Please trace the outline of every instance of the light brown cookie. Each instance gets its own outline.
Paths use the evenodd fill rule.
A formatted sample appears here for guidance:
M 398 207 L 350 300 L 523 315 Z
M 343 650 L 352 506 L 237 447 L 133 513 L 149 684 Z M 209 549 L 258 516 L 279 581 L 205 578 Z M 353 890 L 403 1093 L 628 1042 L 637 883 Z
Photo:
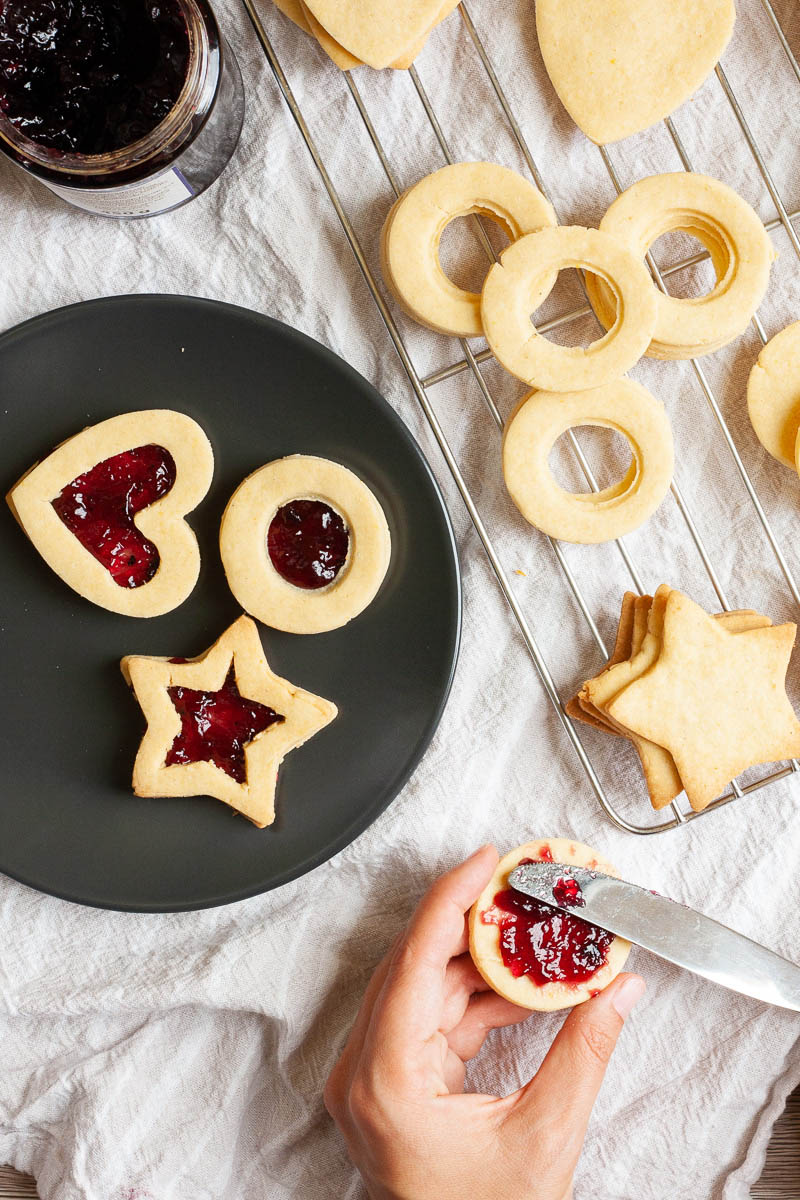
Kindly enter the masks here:
M 337 716 L 336 705 L 276 676 L 268 665 L 254 621 L 243 615 L 203 654 L 190 660 L 130 655 L 120 661 L 123 675 L 134 691 L 148 724 L 136 758 L 132 780 L 136 794 L 144 797 L 213 796 L 237 811 L 262 828 L 272 823 L 279 766 L 287 753 L 300 746 Z
M 314 456 L 294 455 L 264 465 L 243 481 L 229 501 L 221 520 L 220 551 L 230 589 L 245 611 L 271 627 L 298 634 L 322 633 L 343 626 L 365 609 L 374 599 L 388 570 L 391 554 L 391 537 L 383 510 L 370 488 L 351 471 L 340 464 Z M 267 544 L 274 521 L 284 515 L 294 520 L 290 508 L 295 503 L 305 506 L 309 501 L 328 510 L 327 520 L 343 523 L 347 551 L 336 569 L 320 575 L 311 587 L 299 585 L 276 562 Z M 299 553 L 303 553 L 303 529 L 298 527 Z
M 656 322 L 647 356 L 662 359 L 687 359 L 714 352 L 744 333 L 764 296 L 775 254 L 771 240 L 755 210 L 731 188 L 710 176 L 682 171 L 646 177 L 633 184 L 616 199 L 601 221 L 600 230 L 617 239 L 642 260 L 658 236 L 671 231 L 681 231 L 697 238 L 709 251 L 717 278 L 714 287 L 705 295 L 689 298 L 667 296 L 651 281 L 656 303 Z M 617 320 L 618 304 L 606 283 L 596 275 L 586 275 L 586 291 L 604 328 L 611 329 Z
M 26 534 L 46 562 L 73 590 L 100 607 L 128 616 L 150 618 L 177 608 L 193 590 L 199 574 L 200 554 L 196 537 L 185 519 L 206 495 L 213 476 L 214 463 L 211 445 L 200 425 L 183 413 L 161 409 L 124 413 L 85 429 L 60 445 L 44 460 L 29 470 L 8 493 L 7 502 Z M 108 488 L 121 489 L 120 512 L 111 515 L 119 521 L 120 537 L 108 538 L 104 521 L 94 518 L 95 506 L 108 498 Z M 157 499 L 138 509 L 135 500 L 149 489 Z M 120 477 L 126 469 L 131 473 L 130 486 Z
M 769 340 L 760 353 L 749 375 L 747 390 L 748 413 L 754 430 L 763 447 L 778 461 L 793 469 L 797 469 L 797 448 L 800 425 L 800 320 L 789 325 Z
M 613 650 L 600 675 L 617 663 L 626 660 L 630 655 L 635 611 L 636 593 L 626 592 L 623 597 L 620 616 Z M 565 713 L 571 717 L 607 731 L 609 726 L 595 716 L 583 711 L 580 705 L 578 693 L 564 704 Z
M 749 767 L 800 755 L 800 726 L 785 692 L 785 676 L 796 634 L 795 624 L 731 633 L 680 592 L 670 591 L 663 610 L 662 644 L 650 669 L 628 683 L 605 707 L 610 717 L 622 726 L 670 751 L 691 806 L 699 811 L 719 795 L 727 783 Z
M 656 297 L 649 273 L 643 262 L 622 242 L 603 231 L 575 226 L 560 226 L 532 232 L 509 246 L 489 271 L 482 290 L 481 317 L 487 340 L 498 361 L 511 373 L 539 391 L 572 392 L 599 387 L 621 378 L 644 354 L 652 339 L 657 314 Z M 554 272 L 573 267 L 601 277 L 614 296 L 620 318 L 605 335 L 585 348 L 561 346 L 541 335 L 531 321 L 531 313 L 537 310 L 551 290 Z
M 719 59 L 731 35 L 735 18 L 734 0 L 536 0 L 536 21 L 540 48 L 548 74 L 564 107 L 586 135 L 599 144 L 618 140 L 645 129 L 668 115 L 695 92 Z
M 413 319 L 433 330 L 454 336 L 469 337 L 482 335 L 481 296 L 456 286 L 443 271 L 439 256 L 439 243 L 446 226 L 456 218 L 478 213 L 500 224 L 512 242 L 526 234 L 557 222 L 553 208 L 533 183 L 507 167 L 490 162 L 463 162 L 449 165 L 421 179 L 394 203 L 383 226 L 380 245 L 382 274 L 395 299 Z M 553 273 L 548 284 L 556 280 Z
M 357 59 L 377 69 L 387 67 L 403 57 L 432 29 L 442 9 L 442 0 L 306 0 L 305 7 L 335 41 Z
M 508 876 L 523 860 L 555 862 L 589 867 L 619 878 L 619 871 L 602 856 L 589 847 L 578 842 L 561 838 L 548 838 L 529 842 L 506 854 L 501 860 L 492 878 L 472 908 L 469 915 L 470 954 L 480 974 L 493 990 L 513 1003 L 532 1010 L 551 1011 L 572 1007 L 583 1002 L 610 984 L 622 969 L 630 951 L 630 942 L 615 936 L 606 950 L 604 963 L 587 978 L 578 982 L 563 982 L 554 977 L 545 983 L 534 982 L 529 973 L 515 976 L 503 960 L 500 942 L 504 913 L 495 907 L 495 896 L 508 888 Z
M 503 442 L 503 473 L 511 499 L 528 522 L 555 538 L 575 543 L 594 544 L 619 538 L 641 526 L 661 503 L 670 487 L 674 464 L 673 438 L 670 423 L 663 405 L 641 385 L 630 379 L 622 378 L 605 385 L 578 392 L 555 392 L 535 391 L 522 398 L 505 427 Z M 631 454 L 631 465 L 620 480 L 598 492 L 571 492 L 559 486 L 550 467 L 550 454 L 559 437 L 569 429 L 581 426 L 605 427 L 620 434 L 627 440 Z

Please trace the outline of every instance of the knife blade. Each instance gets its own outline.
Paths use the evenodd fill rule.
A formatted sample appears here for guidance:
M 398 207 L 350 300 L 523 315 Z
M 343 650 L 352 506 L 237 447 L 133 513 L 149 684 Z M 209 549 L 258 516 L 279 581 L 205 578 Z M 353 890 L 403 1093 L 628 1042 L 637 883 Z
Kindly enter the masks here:
M 749 938 L 692 909 L 646 889 L 590 869 L 568 864 L 537 862 L 516 867 L 509 875 L 509 885 L 518 891 L 628 939 L 672 963 L 723 986 L 770 1004 L 800 1012 L 800 967 Z M 578 884 L 577 892 L 574 886 L 553 888 L 567 876 Z

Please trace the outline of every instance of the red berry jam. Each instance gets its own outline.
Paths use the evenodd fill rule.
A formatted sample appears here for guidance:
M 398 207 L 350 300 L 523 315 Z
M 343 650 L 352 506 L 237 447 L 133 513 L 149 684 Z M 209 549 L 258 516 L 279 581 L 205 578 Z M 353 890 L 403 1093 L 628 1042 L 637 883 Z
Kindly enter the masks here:
M 613 935 L 576 917 L 546 905 L 509 887 L 495 894 L 492 908 L 480 915 L 484 923 L 499 925 L 501 958 L 514 977 L 528 976 L 535 983 L 542 986 L 555 981 L 575 985 L 590 978 L 605 964 Z M 584 903 L 576 880 L 566 877 L 556 884 L 553 895 L 559 902 Z M 554 894 L 563 884 L 563 897 Z M 519 865 L 534 861 L 526 858 Z
M 564 907 L 583 907 L 585 903 L 580 885 L 574 878 L 567 876 L 557 880 L 552 890 L 553 897 L 557 904 Z
M 178 2 L 171 0 L 0 0 L 0 109 L 18 131 L 40 145 L 62 152 L 84 155 L 104 154 L 132 144 L 151 132 L 173 109 L 187 77 L 190 52 L 189 30 Z
M 267 548 L 274 568 L 288 582 L 300 588 L 315 589 L 325 587 L 335 579 L 347 559 L 349 547 L 349 533 L 343 518 L 327 504 L 318 500 L 298 499 L 285 504 L 277 511 L 270 524 L 267 536 Z
M 145 445 L 116 455 L 100 463 L 65 487 L 52 503 L 57 514 L 78 540 L 109 572 L 117 586 L 134 589 L 145 584 L 156 574 L 160 560 L 156 547 L 139 530 L 133 522 L 134 515 L 167 494 L 175 484 L 176 465 L 169 451 L 157 445 Z
M 207 761 L 223 770 L 239 784 L 246 783 L 245 747 L 262 732 L 274 724 L 285 722 L 285 718 L 266 705 L 241 696 L 236 683 L 234 669 L 232 665 L 222 688 L 214 693 L 177 686 L 168 687 L 168 694 L 181 719 L 181 729 L 166 756 L 165 766 Z

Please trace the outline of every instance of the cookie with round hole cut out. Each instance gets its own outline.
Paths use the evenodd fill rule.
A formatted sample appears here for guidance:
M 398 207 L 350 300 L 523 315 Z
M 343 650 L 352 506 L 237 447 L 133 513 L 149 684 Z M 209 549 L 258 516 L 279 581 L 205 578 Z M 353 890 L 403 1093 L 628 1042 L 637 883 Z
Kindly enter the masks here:
M 185 518 L 207 494 L 214 471 L 213 449 L 204 431 L 193 419 L 177 411 L 161 409 L 123 413 L 81 431 L 57 447 L 48 457 L 27 471 L 8 493 L 8 505 L 39 554 L 68 586 L 94 604 L 125 616 L 154 617 L 175 609 L 189 596 L 199 576 L 200 554 L 197 539 Z
M 503 473 L 510 496 L 527 521 L 552 537 L 571 542 L 592 544 L 619 538 L 644 523 L 661 503 L 669 489 L 674 466 L 674 453 L 671 427 L 664 406 L 643 386 L 625 377 L 602 387 L 576 392 L 532 392 L 522 399 L 506 425 L 503 441 Z M 569 429 L 583 425 L 610 428 L 627 439 L 631 450 L 631 465 L 621 480 L 598 492 L 570 493 L 556 483 L 548 459 L 556 440 Z
M 391 537 L 383 510 L 369 487 L 348 468 L 320 457 L 296 454 L 264 465 L 243 481 L 225 508 L 220 531 L 220 551 L 229 586 L 243 608 L 266 625 L 292 633 L 313 634 L 339 628 L 361 613 L 374 599 L 388 570 L 391 557 Z

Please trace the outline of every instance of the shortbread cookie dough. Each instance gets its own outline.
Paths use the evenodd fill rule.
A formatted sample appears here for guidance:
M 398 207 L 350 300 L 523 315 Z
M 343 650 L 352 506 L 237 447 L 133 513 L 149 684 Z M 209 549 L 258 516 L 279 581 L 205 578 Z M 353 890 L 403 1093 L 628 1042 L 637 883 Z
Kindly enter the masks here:
M 772 338 L 762 350 L 750 373 L 747 389 L 748 411 L 753 428 L 763 447 L 778 461 L 791 468 L 798 467 L 798 432 L 800 428 L 800 320 L 788 326 Z
M 651 281 L 657 308 L 656 325 L 647 356 L 664 359 L 686 359 L 715 351 L 739 336 L 747 327 L 766 291 L 774 250 L 762 222 L 750 205 L 728 186 L 708 176 L 684 171 L 643 178 L 621 194 L 608 210 L 599 228 L 624 243 L 638 257 L 643 258 L 652 244 L 663 234 L 677 229 L 697 238 L 709 251 L 716 274 L 716 284 L 707 295 L 694 298 L 678 298 L 663 294 Z M 587 275 L 587 292 L 597 315 L 607 329 L 616 319 L 616 303 L 601 279 Z
M 617 239 L 604 232 L 575 226 L 543 229 L 524 237 L 506 249 L 487 275 L 482 294 L 481 317 L 489 345 L 501 365 L 529 385 L 547 391 L 569 392 L 598 387 L 624 375 L 641 358 L 651 341 L 656 319 L 656 298 L 648 272 L 642 261 Z M 552 285 L 553 273 L 566 268 L 578 268 L 602 277 L 613 293 L 619 317 L 604 336 L 587 347 L 563 347 L 547 340 L 531 325 L 531 315 L 544 301 Z
M 596 543 L 616 539 L 638 527 L 657 509 L 669 489 L 674 463 L 672 431 L 663 405 L 641 385 L 627 378 L 601 387 L 572 393 L 534 392 L 524 398 L 507 424 L 503 442 L 503 472 L 509 493 L 525 519 L 552 537 L 576 543 Z M 626 438 L 631 448 L 631 466 L 620 481 L 598 492 L 572 493 L 561 488 L 554 478 L 549 463 L 550 452 L 558 438 L 569 429 L 583 425 L 600 426 L 614 430 Z
M 442 9 L 442 0 L 362 0 L 356 5 L 350 0 L 307 0 L 306 6 L 320 24 L 339 45 L 366 64 L 378 69 L 387 67 L 403 56 L 432 29 Z
M 210 487 L 214 467 L 212 447 L 202 428 L 187 415 L 167 409 L 124 413 L 86 429 L 58 446 L 46 459 L 30 469 L 10 491 L 6 500 L 26 534 L 47 563 L 70 587 L 91 602 L 116 613 L 134 617 L 155 617 L 178 607 L 192 591 L 199 575 L 200 557 L 197 541 L 185 518 L 201 501 Z
M 248 613 L 271 627 L 298 634 L 320 633 L 340 627 L 361 613 L 374 598 L 388 570 L 391 553 L 390 534 L 382 508 L 369 488 L 347 468 L 323 458 L 296 454 L 267 464 L 248 477 L 234 493 L 223 515 L 220 533 L 221 556 L 229 584 L 236 599 Z
M 630 951 L 629 942 L 567 914 L 510 890 L 507 876 L 524 861 L 547 861 L 587 867 L 618 878 L 618 869 L 590 847 L 567 839 L 553 838 L 527 842 L 502 858 L 492 878 L 469 913 L 470 953 L 479 972 L 492 989 L 514 1004 L 534 1010 L 551 1011 L 576 1006 L 607 986 L 621 972 Z M 521 911 L 520 900 L 529 911 Z
M 222 801 L 262 828 L 272 823 L 279 766 L 286 754 L 304 743 L 337 717 L 336 705 L 276 676 L 268 666 L 255 623 L 242 615 L 206 653 L 190 660 L 129 655 L 120 662 L 123 675 L 134 691 L 148 724 L 134 764 L 133 784 L 136 794 L 143 797 L 212 796 Z
M 599 144 L 615 141 L 645 129 L 670 114 L 694 93 L 713 69 L 730 39 L 735 19 L 734 0 L 536 0 L 536 21 L 540 48 L 548 74 L 565 109 L 586 135 Z
M 401 197 L 389 212 L 381 236 L 381 260 L 384 279 L 400 304 L 413 319 L 437 331 L 456 336 L 481 336 L 481 295 L 458 288 L 446 275 L 439 260 L 439 243 L 445 227 L 455 218 L 477 212 L 499 223 L 513 243 L 524 235 L 557 223 L 554 210 L 535 185 L 508 168 L 488 162 L 469 162 L 449 165 L 424 178 Z M 548 288 L 556 281 L 553 271 L 548 277 Z

